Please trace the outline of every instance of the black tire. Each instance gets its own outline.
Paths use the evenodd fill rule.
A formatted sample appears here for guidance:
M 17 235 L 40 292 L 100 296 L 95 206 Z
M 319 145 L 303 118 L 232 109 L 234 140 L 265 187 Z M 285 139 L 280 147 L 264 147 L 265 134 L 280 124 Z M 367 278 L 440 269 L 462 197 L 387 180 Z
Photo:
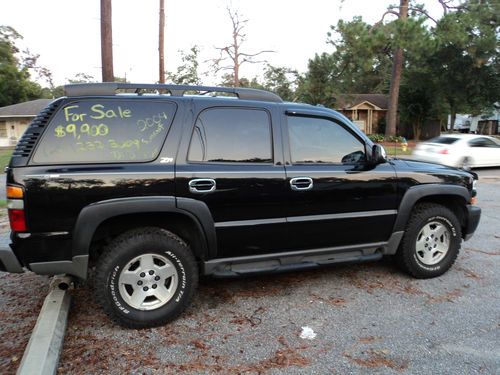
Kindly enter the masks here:
M 404 236 L 395 257 L 397 263 L 403 270 L 416 278 L 425 279 L 439 276 L 446 272 L 454 263 L 458 255 L 461 244 L 461 227 L 459 222 L 454 213 L 447 208 L 438 204 L 428 203 L 424 203 L 416 205 L 407 225 Z M 448 247 L 442 236 L 437 239 L 432 235 L 422 237 L 425 229 L 439 228 L 441 225 L 447 233 Z M 426 254 L 421 250 L 424 243 L 426 251 L 429 248 L 435 247 L 439 241 L 440 246 L 448 248 L 447 252 L 432 254 L 433 249 L 429 251 L 432 255 Z M 429 257 L 427 265 L 423 260 L 425 256 Z M 438 258 L 432 259 L 433 254 L 436 254 L 443 259 Z M 417 239 L 420 245 L 417 248 Z M 434 264 L 430 264 L 434 261 L 438 261 Z
M 159 228 L 148 227 L 135 229 L 124 233 L 117 237 L 112 242 L 104 251 L 97 263 L 95 279 L 95 293 L 97 300 L 102 306 L 105 312 L 116 322 L 125 327 L 132 328 L 144 328 L 162 325 L 174 319 L 183 312 L 190 302 L 198 284 L 198 268 L 194 256 L 185 242 L 169 231 Z M 132 299 L 136 292 L 138 297 L 153 292 L 153 285 L 156 293 L 162 289 L 171 293 L 166 297 L 162 295 L 162 300 L 153 296 L 144 298 L 139 307 L 133 306 Z M 120 282 L 122 275 L 132 275 L 138 277 L 137 286 Z M 148 271 L 142 272 L 142 259 L 148 259 L 153 261 L 153 267 L 149 267 L 153 273 L 150 277 Z M 174 275 L 162 278 L 154 274 L 154 269 L 159 276 L 161 270 L 165 266 Z M 131 268 L 135 266 L 142 276 Z M 149 303 L 157 305 L 141 307 Z M 150 291 L 143 293 L 144 287 Z M 134 259 L 139 259 L 133 264 Z

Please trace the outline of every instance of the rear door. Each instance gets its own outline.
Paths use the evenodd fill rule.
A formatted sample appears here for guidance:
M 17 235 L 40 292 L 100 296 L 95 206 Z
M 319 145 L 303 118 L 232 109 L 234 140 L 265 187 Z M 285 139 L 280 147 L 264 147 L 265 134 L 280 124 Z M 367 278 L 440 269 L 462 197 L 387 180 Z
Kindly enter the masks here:
M 365 142 L 343 122 L 331 117 L 293 112 L 285 116 L 284 136 L 288 139 L 286 153 L 287 192 L 288 202 L 287 217 L 293 250 L 334 247 L 387 241 L 391 234 L 397 211 L 396 178 L 394 169 L 390 163 L 374 165 L 366 162 Z
M 218 248 L 218 257 L 229 257 L 260 254 L 283 249 L 286 232 L 285 207 L 286 203 L 286 187 L 282 148 L 278 125 L 275 121 L 275 107 L 271 104 L 260 107 L 246 106 L 226 100 L 220 105 L 214 105 L 215 100 L 195 101 L 194 117 L 191 121 L 191 126 L 186 126 L 176 163 L 176 186 L 177 196 L 199 200 L 207 205 L 213 217 L 215 224 Z

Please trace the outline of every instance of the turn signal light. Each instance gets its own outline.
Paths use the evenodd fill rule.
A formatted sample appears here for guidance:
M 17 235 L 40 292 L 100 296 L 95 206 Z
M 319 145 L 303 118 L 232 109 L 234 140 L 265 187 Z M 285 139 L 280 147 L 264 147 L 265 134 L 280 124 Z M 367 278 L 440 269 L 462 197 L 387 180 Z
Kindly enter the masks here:
M 449 154 L 449 150 L 445 148 L 445 149 L 440 150 L 439 153 L 442 154 Z
M 6 195 L 8 199 L 21 199 L 24 197 L 24 193 L 23 188 L 16 186 L 7 186 L 6 191 Z
M 477 204 L 477 197 L 472 197 L 470 200 L 470 204 L 474 205 Z
M 8 211 L 10 224 L 12 231 L 17 232 L 24 232 L 27 230 L 25 218 L 24 210 L 18 209 L 9 209 Z

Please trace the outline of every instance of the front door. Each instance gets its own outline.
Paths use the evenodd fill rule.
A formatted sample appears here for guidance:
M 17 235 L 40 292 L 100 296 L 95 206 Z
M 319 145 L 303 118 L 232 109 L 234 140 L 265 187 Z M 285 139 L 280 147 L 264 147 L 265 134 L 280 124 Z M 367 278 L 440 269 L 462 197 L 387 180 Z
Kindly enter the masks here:
M 289 148 L 286 153 L 287 195 L 289 201 L 287 217 L 293 250 L 334 247 L 388 241 L 397 214 L 396 178 L 394 169 L 388 162 L 376 165 L 367 162 L 365 142 L 340 120 L 333 118 L 304 115 L 294 112 L 294 115 L 287 115 L 285 120 L 284 137 L 288 139 Z
M 194 111 L 199 114 L 184 138 L 180 153 L 185 153 L 183 158 L 177 158 L 176 173 L 176 184 L 177 196 L 203 201 L 208 207 L 215 223 L 218 249 L 217 257 L 230 257 L 261 254 L 280 250 L 286 231 L 286 222 L 284 209 L 286 202 L 286 183 L 282 149 L 277 125 L 272 121 L 273 105 L 266 108 L 251 108 L 236 105 L 198 108 Z

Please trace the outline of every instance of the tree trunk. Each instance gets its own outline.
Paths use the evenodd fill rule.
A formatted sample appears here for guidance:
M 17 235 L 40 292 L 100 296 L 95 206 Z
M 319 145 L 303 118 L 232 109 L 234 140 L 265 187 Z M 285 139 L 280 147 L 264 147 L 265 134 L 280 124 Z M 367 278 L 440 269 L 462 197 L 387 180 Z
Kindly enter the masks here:
M 113 61 L 112 36 L 112 9 L 111 0 L 101 0 L 101 50 L 102 72 L 102 82 L 114 82 Z
M 165 18 L 165 4 L 164 0 L 160 0 L 159 21 L 159 83 L 165 83 L 165 76 L 164 55 L 164 40 Z
M 456 110 L 453 108 L 451 108 L 450 124 L 449 133 L 451 133 L 455 130 L 454 129 L 456 118 Z
M 240 87 L 239 74 L 240 63 L 239 58 L 239 50 L 238 33 L 237 29 L 233 29 L 233 40 L 234 56 L 233 60 L 234 66 L 233 71 L 234 87 Z
M 420 140 L 421 132 L 421 121 L 419 120 L 414 122 L 413 123 L 413 134 L 415 142 Z
M 392 136 L 396 134 L 396 128 L 398 104 L 399 92 L 401 80 L 401 76 L 403 67 L 403 50 L 398 47 L 394 52 L 393 65 L 390 89 L 389 98 L 389 105 L 387 117 L 386 137 Z M 408 16 L 408 4 L 409 0 L 400 0 L 399 19 L 406 20 Z

